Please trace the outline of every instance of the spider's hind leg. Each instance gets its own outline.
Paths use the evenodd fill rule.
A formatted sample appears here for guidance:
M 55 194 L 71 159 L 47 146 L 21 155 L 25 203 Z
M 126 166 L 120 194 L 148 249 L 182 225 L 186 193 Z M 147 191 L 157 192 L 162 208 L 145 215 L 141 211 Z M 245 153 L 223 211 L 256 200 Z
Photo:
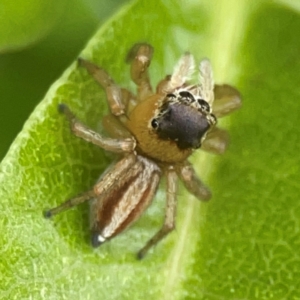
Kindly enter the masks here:
M 72 208 L 73 207 L 88 201 L 94 198 L 98 198 L 101 195 L 108 191 L 112 186 L 118 182 L 121 177 L 128 172 L 132 168 L 136 161 L 136 156 L 133 154 L 129 154 L 120 161 L 113 166 L 110 171 L 105 173 L 94 186 L 91 190 L 69 199 L 60 205 L 49 210 L 43 212 L 45 218 L 50 218 L 55 215 Z
M 91 199 L 95 196 L 94 191 L 92 190 L 87 192 L 86 192 L 79 195 L 73 198 L 69 199 L 63 203 L 58 206 L 48 210 L 44 211 L 43 214 L 45 218 L 49 218 L 62 212 L 70 209 L 73 207 L 90 200 Z
M 176 207 L 176 200 L 177 182 L 178 178 L 176 172 L 172 169 L 173 170 L 168 170 L 166 175 L 167 179 L 167 197 L 164 223 L 160 230 L 155 234 L 137 254 L 138 259 L 142 259 L 150 249 L 154 246 L 175 229 Z

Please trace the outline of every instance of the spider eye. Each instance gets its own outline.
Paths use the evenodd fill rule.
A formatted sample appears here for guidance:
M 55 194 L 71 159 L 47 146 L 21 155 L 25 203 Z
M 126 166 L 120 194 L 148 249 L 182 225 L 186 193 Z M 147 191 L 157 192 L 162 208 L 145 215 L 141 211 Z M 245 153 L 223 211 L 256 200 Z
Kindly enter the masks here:
M 209 113 L 210 111 L 210 107 L 208 103 L 204 100 L 202 99 L 198 99 L 198 103 L 203 111 Z
M 153 119 L 151 122 L 151 126 L 155 129 L 157 129 L 159 125 L 158 121 L 156 120 L 158 119 Z
M 175 95 L 170 93 L 171 94 L 167 94 L 167 97 L 170 99 L 176 99 L 176 96 Z
M 194 102 L 195 100 L 193 96 L 190 92 L 186 91 L 181 91 L 180 93 L 179 91 L 179 96 L 180 94 L 181 98 L 180 100 L 185 103 L 188 104 Z

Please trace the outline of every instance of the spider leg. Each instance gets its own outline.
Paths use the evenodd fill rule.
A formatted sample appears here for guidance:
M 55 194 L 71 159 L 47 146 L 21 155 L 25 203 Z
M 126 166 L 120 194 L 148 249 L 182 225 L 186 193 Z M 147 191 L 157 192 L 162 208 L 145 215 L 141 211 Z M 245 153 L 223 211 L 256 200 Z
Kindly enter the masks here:
M 92 190 L 86 192 L 68 200 L 58 206 L 43 212 L 45 218 L 49 218 L 53 216 L 69 209 L 80 204 L 90 200 L 98 196 L 107 192 L 125 173 L 129 171 L 136 161 L 136 156 L 133 154 L 129 154 L 131 155 L 126 156 L 112 167 L 109 171 L 105 173 L 103 177 L 99 180 Z
M 207 201 L 211 198 L 211 193 L 209 189 L 208 189 L 198 177 L 194 169 L 190 163 L 186 161 L 182 166 L 178 167 L 177 172 L 177 173 L 179 177 L 182 181 L 186 189 L 196 197 L 200 200 Z
M 172 75 L 167 75 L 166 78 L 159 82 L 157 86 L 157 93 L 162 94 L 172 93 L 175 89 L 181 87 L 189 80 L 191 76 L 194 71 L 195 67 L 194 57 L 188 52 L 181 56 L 181 57 L 174 68 Z
M 213 104 L 213 112 L 216 117 L 222 117 L 233 112 L 241 107 L 241 96 L 239 92 L 233 87 L 229 85 L 225 84 L 223 85 L 216 85 L 214 86 L 214 90 L 215 100 Z
M 71 208 L 87 201 L 95 197 L 93 190 L 91 190 L 77 196 L 73 198 L 69 199 L 63 203 L 58 206 L 51 209 L 43 212 L 44 217 L 46 218 L 50 218 L 55 215 L 67 210 Z
M 187 81 L 191 78 L 190 77 L 194 71 L 195 66 L 194 57 L 188 52 L 185 53 L 185 54 L 181 56 L 174 69 L 170 79 L 168 88 L 171 92 L 175 89 L 184 85 L 186 81 Z
M 122 90 L 104 70 L 98 66 L 80 57 L 78 60 L 79 65 L 84 67 L 104 89 L 106 93 L 108 103 L 112 114 L 118 116 L 125 114 L 125 106 L 122 100 Z
M 215 126 L 211 131 L 209 131 L 204 141 L 201 146 L 202 150 L 216 154 L 223 154 L 225 151 L 229 143 L 229 136 L 226 130 L 221 129 Z
M 98 195 L 109 192 L 110 188 L 112 187 L 119 182 L 119 179 L 125 174 L 130 171 L 130 170 L 136 162 L 136 155 L 134 154 L 129 154 L 112 166 L 111 168 L 107 169 L 103 175 L 96 185 L 95 185 L 93 189 L 95 194 Z
M 212 68 L 210 61 L 207 59 L 203 59 L 200 63 L 199 68 L 199 72 L 200 90 L 200 94 L 203 98 L 206 101 L 211 105 L 213 104 L 214 100 L 214 94 L 213 90 L 214 88 L 214 84 Z
M 60 104 L 58 108 L 60 112 L 65 114 L 70 124 L 72 132 L 77 136 L 102 148 L 108 151 L 119 153 L 131 152 L 135 149 L 136 143 L 134 138 L 117 139 L 107 138 L 102 136 L 98 133 L 89 128 L 78 120 L 75 116 L 70 110 L 66 104 Z
M 150 65 L 153 53 L 153 47 L 146 43 L 138 43 L 133 46 L 128 53 L 126 58 L 126 62 L 131 64 L 131 77 L 137 86 L 138 90 L 138 100 L 143 100 L 152 94 L 152 89 L 149 77 L 148 70 L 149 65 Z
M 105 130 L 105 132 L 107 132 L 110 137 L 118 139 L 123 138 L 129 138 L 132 136 L 130 132 L 126 129 L 119 118 L 111 114 L 107 115 L 102 118 L 102 124 Z
M 165 216 L 164 223 L 160 230 L 155 234 L 137 254 L 138 259 L 142 259 L 150 249 L 154 246 L 165 237 L 173 230 L 175 229 L 176 206 L 176 201 L 177 181 L 178 177 L 175 171 L 172 169 L 168 170 L 166 175 L 167 179 L 167 196 Z
M 124 88 L 121 88 L 122 100 L 123 105 L 124 103 L 125 109 L 126 119 L 124 120 L 124 118 L 120 120 L 122 121 L 127 121 L 128 116 L 130 112 L 138 103 L 138 102 L 135 95 L 128 90 Z
M 90 227 L 92 235 L 92 244 L 95 248 L 99 246 L 104 242 L 112 238 L 120 233 L 137 220 L 150 204 L 156 192 L 160 179 L 160 170 L 158 166 L 151 161 L 140 156 L 134 156 L 135 160 L 134 165 L 130 160 L 125 173 L 124 170 L 119 171 L 120 167 L 124 169 L 124 160 L 119 167 L 112 169 L 108 169 L 107 172 L 111 173 L 109 182 L 102 182 L 101 186 L 99 185 L 96 190 L 98 197 L 93 199 L 90 203 Z M 119 174 L 116 176 L 117 171 Z

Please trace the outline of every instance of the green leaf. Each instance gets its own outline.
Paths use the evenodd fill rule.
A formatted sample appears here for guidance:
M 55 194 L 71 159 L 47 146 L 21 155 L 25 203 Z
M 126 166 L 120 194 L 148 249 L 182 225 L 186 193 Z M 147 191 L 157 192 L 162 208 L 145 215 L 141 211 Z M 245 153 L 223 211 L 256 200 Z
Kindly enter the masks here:
M 142 261 L 135 260 L 134 254 L 159 227 L 163 218 L 164 197 L 163 188 L 158 194 L 152 206 L 136 225 L 99 249 L 93 250 L 88 243 L 88 206 L 84 205 L 59 215 L 51 221 L 42 218 L 42 210 L 56 205 L 68 198 L 91 187 L 112 158 L 109 154 L 71 135 L 66 120 L 56 112 L 57 103 L 68 103 L 79 118 L 94 128 L 98 128 L 101 118 L 107 111 L 103 92 L 85 71 L 72 64 L 50 89 L 45 98 L 35 109 L 0 166 L 1 225 L 1 298 L 6 299 L 287 299 L 299 299 L 300 262 L 298 253 L 300 208 L 298 199 L 300 158 L 299 153 L 299 90 L 300 68 L 299 53 L 300 41 L 297 34 L 300 24 L 299 9 L 279 1 L 261 2 L 255 5 L 253 1 L 178 1 L 164 0 L 153 2 L 141 0 L 126 6 L 100 29 L 80 55 L 101 65 L 123 86 L 131 86 L 128 68 L 124 62 L 124 56 L 133 43 L 146 40 L 155 47 L 155 55 L 150 69 L 154 84 L 171 70 L 179 55 L 188 49 L 199 59 L 205 56 L 211 58 L 217 82 L 226 82 L 237 86 L 243 95 L 243 109 L 220 123 L 229 129 L 232 141 L 228 151 L 222 158 L 200 153 L 191 158 L 203 180 L 211 186 L 214 196 L 210 203 L 200 203 L 181 188 L 179 195 L 177 230 L 158 246 Z
M 11 0 L 2 0 L 0 4 L 0 53 L 3 52 L 14 50 L 27 46 L 39 40 L 49 33 L 50 31 L 57 22 L 66 8 L 68 1 L 30 0 L 25 1 L 19 0 L 9 1 Z

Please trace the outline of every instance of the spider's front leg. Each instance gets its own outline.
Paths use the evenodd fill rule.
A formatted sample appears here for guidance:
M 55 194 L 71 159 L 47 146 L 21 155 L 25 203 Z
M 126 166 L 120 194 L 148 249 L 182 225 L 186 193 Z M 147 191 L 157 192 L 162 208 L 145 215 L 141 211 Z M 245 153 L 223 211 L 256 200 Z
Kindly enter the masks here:
M 174 68 L 173 73 L 172 75 L 167 75 L 166 78 L 160 81 L 157 86 L 157 93 L 163 95 L 170 93 L 171 93 L 177 88 L 179 88 L 183 86 L 190 78 L 194 70 L 195 66 L 195 62 L 193 56 L 188 52 L 186 52 L 179 60 Z
M 58 108 L 60 112 L 65 114 L 70 124 L 72 132 L 77 136 L 102 148 L 108 151 L 119 153 L 124 153 L 131 152 L 135 149 L 136 143 L 135 138 L 116 139 L 108 138 L 104 137 L 98 133 L 89 128 L 78 120 L 75 116 L 70 110 L 66 104 L 60 104 Z
M 152 89 L 150 81 L 148 72 L 148 68 L 150 65 L 153 53 L 153 47 L 145 42 L 136 44 L 130 49 L 126 58 L 126 62 L 131 64 L 131 77 L 137 86 L 138 90 L 138 100 L 141 101 L 152 95 Z
M 177 203 L 176 200 L 177 183 L 178 179 L 177 175 L 173 167 L 169 168 L 166 173 L 167 183 L 167 192 L 166 207 L 164 223 L 160 230 L 154 235 L 138 253 L 137 256 L 140 260 L 144 257 L 149 250 L 165 237 L 173 230 L 175 229 L 176 206 Z
M 79 65 L 85 68 L 92 75 L 96 82 L 100 84 L 106 93 L 107 101 L 109 105 L 112 114 L 116 116 L 120 116 L 125 114 L 126 103 L 133 95 L 128 91 L 119 87 L 107 73 L 107 72 L 100 67 L 80 57 L 78 60 Z

